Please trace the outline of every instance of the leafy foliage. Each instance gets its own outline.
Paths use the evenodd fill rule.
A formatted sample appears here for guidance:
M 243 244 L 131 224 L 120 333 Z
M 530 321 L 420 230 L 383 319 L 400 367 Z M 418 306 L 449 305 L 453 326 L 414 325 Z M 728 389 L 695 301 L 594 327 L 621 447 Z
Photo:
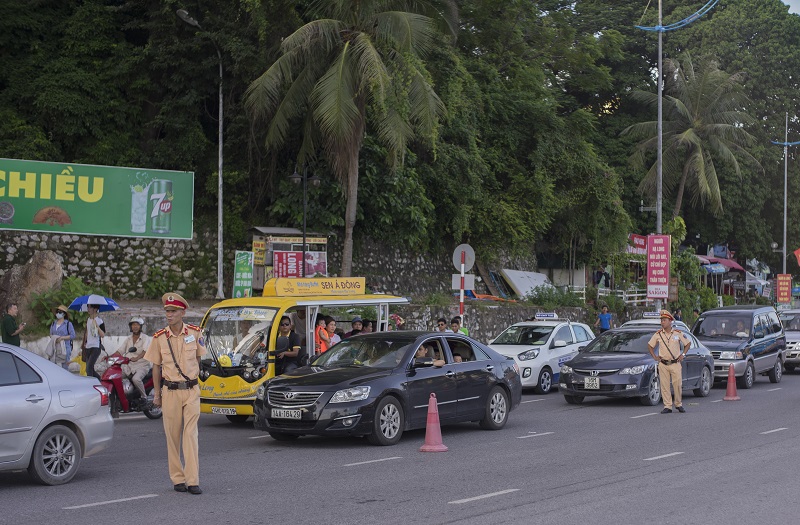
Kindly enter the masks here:
M 85 295 L 95 294 L 107 296 L 108 292 L 105 288 L 86 284 L 80 279 L 76 277 L 67 277 L 62 280 L 61 287 L 57 289 L 34 295 L 31 307 L 36 319 L 35 331 L 45 333 L 54 320 L 54 309 L 61 304 L 69 306 L 75 298 Z M 70 310 L 69 317 L 76 328 L 85 323 L 89 313 Z

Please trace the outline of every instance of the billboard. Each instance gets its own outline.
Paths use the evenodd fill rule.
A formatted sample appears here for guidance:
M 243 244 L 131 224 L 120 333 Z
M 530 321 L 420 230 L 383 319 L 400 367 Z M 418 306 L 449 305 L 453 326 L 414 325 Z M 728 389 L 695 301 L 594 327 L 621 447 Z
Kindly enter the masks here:
M 252 297 L 253 268 L 254 253 L 249 251 L 237 251 L 235 253 L 235 258 L 234 277 L 232 298 Z
M 671 240 L 669 235 L 649 235 L 647 241 L 647 298 L 668 300 L 669 294 L 670 259 L 671 245 Z
M 194 174 L 189 172 L 6 159 L 0 159 L 0 229 L 92 235 L 192 239 Z
M 792 303 L 792 278 L 791 274 L 777 274 L 776 299 L 776 303 Z

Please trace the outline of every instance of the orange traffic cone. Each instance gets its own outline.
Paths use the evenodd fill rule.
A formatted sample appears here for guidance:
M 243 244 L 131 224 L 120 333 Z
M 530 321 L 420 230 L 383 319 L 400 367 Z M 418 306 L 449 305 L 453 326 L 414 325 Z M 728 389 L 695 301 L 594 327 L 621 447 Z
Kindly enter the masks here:
M 443 444 L 442 439 L 439 418 L 437 402 L 435 393 L 431 393 L 429 400 L 425 441 L 424 445 L 420 449 L 421 452 L 444 452 L 449 449 Z
M 729 367 L 727 383 L 727 389 L 725 397 L 723 399 L 726 401 L 732 401 L 741 400 L 737 393 L 736 380 L 734 370 L 734 365 L 730 363 Z

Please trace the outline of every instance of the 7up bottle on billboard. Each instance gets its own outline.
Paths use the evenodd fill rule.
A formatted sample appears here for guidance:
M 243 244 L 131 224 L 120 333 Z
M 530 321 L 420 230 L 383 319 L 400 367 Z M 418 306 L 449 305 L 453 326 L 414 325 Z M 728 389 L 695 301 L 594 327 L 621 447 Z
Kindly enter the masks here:
M 153 203 L 152 211 L 150 215 L 151 221 L 151 229 L 152 233 L 167 234 L 171 233 L 171 219 L 172 205 L 174 197 L 172 189 L 172 181 L 156 179 L 152 181 L 150 199 Z

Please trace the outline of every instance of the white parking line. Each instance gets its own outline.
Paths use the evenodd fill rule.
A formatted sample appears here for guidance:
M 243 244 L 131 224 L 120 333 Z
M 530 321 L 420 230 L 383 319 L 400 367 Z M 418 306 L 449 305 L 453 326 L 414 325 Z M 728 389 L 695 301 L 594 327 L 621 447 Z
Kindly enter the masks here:
M 776 387 L 778 388 L 769 389 L 766 391 L 770 392 L 779 390 L 783 389 L 780 387 Z
M 530 403 L 535 402 L 544 401 L 544 399 L 532 399 L 534 400 L 529 400 L 521 401 L 521 403 Z
M 459 500 L 450 501 L 449 504 L 461 504 L 470 502 L 502 495 L 515 492 L 521 489 L 508 489 L 506 490 L 496 492 L 473 497 Z
M 72 510 L 105 505 L 129 501 L 158 497 L 158 494 L 149 494 L 145 495 L 120 499 L 118 499 L 100 502 L 80 505 L 67 507 L 63 507 L 62 510 Z
M 684 452 L 674 452 L 672 453 L 666 454 L 654 457 L 644 459 L 644 461 L 651 461 L 655 460 L 662 459 L 679 455 L 684 454 Z
M 652 413 L 644 414 L 636 416 L 632 416 L 629 418 L 634 419 L 641 418 L 651 416 L 659 414 L 657 413 L 659 412 L 656 412 Z
M 379 459 L 353 463 L 342 465 L 346 467 L 362 465 L 367 464 L 380 462 L 398 459 L 400 459 L 403 457 L 387 457 L 389 458 L 385 458 Z
M 529 434 L 524 436 L 520 436 L 516 437 L 519 439 L 523 439 L 542 436 L 549 435 L 553 434 L 555 432 L 545 432 L 541 433 L 533 432 L 529 432 Z
M 779 428 L 763 432 L 759 433 L 763 435 L 764 435 L 782 431 L 785 430 L 787 430 L 787 428 L 780 427 L 782 428 Z

